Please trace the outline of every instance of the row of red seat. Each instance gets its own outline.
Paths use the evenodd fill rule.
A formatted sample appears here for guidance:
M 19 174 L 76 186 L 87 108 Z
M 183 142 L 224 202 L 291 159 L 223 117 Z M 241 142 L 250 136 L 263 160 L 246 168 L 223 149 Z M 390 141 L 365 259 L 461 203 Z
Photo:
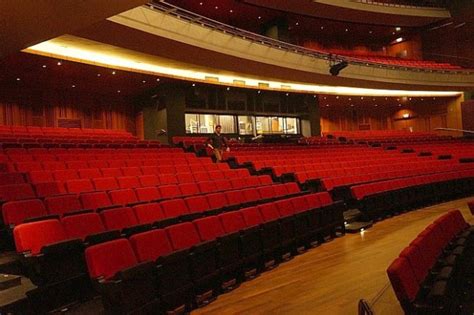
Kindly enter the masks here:
M 368 219 L 378 219 L 393 215 L 397 213 L 426 205 L 450 200 L 472 194 L 474 191 L 474 168 L 469 170 L 453 171 L 443 173 L 431 174 L 388 180 L 352 186 L 351 191 L 352 196 L 357 203 L 358 208 L 366 215 Z
M 126 230 L 136 228 L 142 225 L 164 226 L 181 221 L 187 221 L 194 218 L 222 212 L 226 209 L 236 209 L 245 205 L 259 203 L 298 194 L 301 192 L 292 185 L 279 184 L 256 188 L 213 193 L 158 201 L 154 199 L 142 201 L 148 202 L 131 205 L 126 207 L 121 203 L 117 203 L 104 192 L 98 192 L 83 194 L 79 197 L 72 195 L 66 195 L 45 199 L 44 205 L 41 200 L 35 199 L 5 203 L 3 211 L 6 222 L 12 226 L 22 225 L 25 219 L 34 218 L 45 218 L 49 215 L 56 215 L 63 225 L 69 238 L 78 238 L 85 240 L 88 236 L 111 230 L 118 230 L 126 234 Z M 331 200 L 329 195 L 321 195 L 320 199 L 324 198 L 325 204 Z M 38 254 L 41 247 L 32 248 L 34 254 Z M 84 209 L 100 210 L 99 213 Z M 48 230 L 42 232 L 47 234 Z M 20 252 L 26 251 L 23 248 Z
M 189 310 L 202 304 L 203 295 L 207 295 L 205 303 L 212 301 L 229 284 L 235 287 L 245 273 L 250 271 L 257 272 L 263 270 L 265 266 L 274 265 L 281 260 L 282 253 L 292 254 L 292 244 L 298 241 L 304 231 L 295 231 L 280 220 L 290 218 L 291 214 L 280 211 L 281 206 L 277 202 L 265 206 L 253 207 L 193 221 L 193 223 L 186 223 L 168 227 L 163 230 L 156 230 L 133 235 L 129 240 L 121 239 L 89 247 L 85 253 L 90 276 L 95 280 L 104 279 L 109 282 L 121 277 L 121 270 L 137 267 L 141 263 L 156 262 L 162 272 L 161 284 L 151 298 L 160 297 L 163 309 L 167 311 L 182 308 Z M 316 194 L 299 198 L 314 201 L 313 210 L 322 206 L 316 202 Z M 183 251 L 187 252 L 185 257 L 192 257 L 190 263 L 191 268 L 186 268 L 189 258 L 176 259 L 176 254 Z M 305 229 L 315 234 L 321 226 L 313 225 Z M 177 279 L 167 273 L 179 270 L 181 276 Z M 102 285 L 101 290 L 103 297 L 108 298 L 106 286 Z M 154 279 L 153 275 L 149 275 L 150 279 Z M 207 264 L 205 269 L 201 264 Z
M 460 313 L 461 298 L 465 293 L 466 285 L 472 278 L 471 266 L 473 257 L 468 253 L 472 247 L 471 234 L 472 228 L 467 224 L 459 210 L 452 210 L 436 220 L 416 237 L 400 254 L 387 269 L 387 273 L 398 300 L 406 314 L 455 314 Z M 472 300 L 472 297 L 468 296 L 468 300 Z
M 228 280 L 241 281 L 243 276 L 252 270 L 260 272 L 269 261 L 278 262 L 277 257 L 282 257 L 282 252 L 294 254 L 297 246 L 309 246 L 312 238 L 320 240 L 336 226 L 343 226 L 342 211 L 337 211 L 340 216 L 333 216 L 336 212 L 328 193 L 320 193 L 285 199 L 235 211 L 231 211 L 185 223 L 175 224 L 162 229 L 135 229 L 135 232 L 144 232 L 130 236 L 141 244 L 139 260 L 149 260 L 156 254 L 167 261 L 167 267 L 159 273 L 161 286 L 160 295 L 166 310 L 172 310 L 181 305 L 186 304 L 188 310 L 195 304 L 191 301 L 196 297 L 196 303 L 203 303 L 202 295 L 211 290 L 216 290 L 212 295 L 219 293 L 219 288 L 232 287 Z M 30 272 L 41 271 L 37 279 L 48 285 L 44 290 L 61 288 L 62 295 L 54 297 L 60 300 L 70 298 L 68 290 L 81 293 L 83 289 L 63 284 L 74 280 L 75 284 L 82 274 L 83 248 L 89 245 L 85 253 L 91 276 L 110 288 L 103 280 L 110 280 L 123 265 L 123 257 L 129 254 L 125 248 L 111 246 L 116 240 L 96 245 L 95 242 L 83 244 L 81 239 L 92 239 L 84 236 L 92 233 L 122 226 L 120 222 L 130 221 L 134 211 L 127 207 L 111 210 L 104 210 L 99 216 L 95 213 L 83 213 L 65 217 L 60 220 L 46 220 L 21 224 L 15 227 L 14 234 L 17 251 L 21 253 L 25 264 L 32 266 Z M 102 291 L 106 309 L 114 306 L 109 298 L 120 303 L 133 303 L 137 301 L 130 295 L 117 295 L 118 291 L 114 290 L 115 294 L 109 295 Z M 140 280 L 127 288 L 143 297 L 150 291 L 138 287 Z M 212 282 L 205 281 L 211 274 L 203 271 L 215 267 L 215 263 L 221 264 L 216 270 L 219 274 L 219 278 L 213 278 Z M 177 247 L 168 252 L 161 252 L 166 244 L 168 230 L 170 239 Z M 193 278 L 191 282 L 192 293 L 182 286 L 180 280 Z M 102 241 L 118 238 L 120 234 L 111 235 L 94 240 Z M 156 280 L 154 276 L 148 279 L 142 272 L 140 279 Z M 233 248 L 228 248 L 228 238 L 233 240 Z M 212 253 L 202 260 L 196 261 L 205 253 Z M 126 310 L 122 305 L 114 310 L 121 312 Z M 321 220 L 322 213 L 328 214 L 325 220 Z M 142 307 L 145 303 L 139 302 L 134 307 Z M 127 296 L 126 299 L 116 299 L 120 296 Z M 156 238 L 160 234 L 166 238 Z M 215 240 L 211 245 L 206 243 Z
M 250 188 L 255 190 L 248 195 L 259 194 L 260 190 L 267 195 L 272 193 L 275 189 L 278 194 L 283 193 L 281 189 L 278 190 L 279 185 L 274 185 L 269 178 L 265 176 L 258 177 L 249 177 L 249 180 L 228 181 L 228 180 L 212 181 L 174 185 L 151 186 L 136 188 L 111 189 L 100 191 L 96 189 L 72 194 L 50 194 L 44 197 L 46 208 L 50 210 L 50 214 L 63 214 L 84 209 L 97 209 L 101 207 L 108 207 L 114 205 L 123 205 L 160 200 L 220 192 L 228 192 L 243 189 Z M 2 212 L 5 224 L 17 224 L 28 218 L 46 214 L 41 201 L 37 196 L 31 194 L 27 196 L 21 195 L 29 198 L 20 198 L 6 197 L 7 202 L 2 205 Z M 294 181 L 293 183 L 282 184 L 281 188 L 288 191 L 286 193 L 295 193 L 301 191 Z M 270 188 L 264 189 L 267 186 L 273 186 Z M 109 187 L 98 187 L 101 188 L 111 188 Z
M 321 179 L 321 185 L 325 190 L 330 191 L 338 187 L 358 185 L 364 183 L 406 177 L 429 174 L 439 173 L 451 171 L 460 171 L 474 168 L 474 165 L 464 164 L 448 164 L 441 166 L 426 166 L 420 165 L 417 167 L 410 167 L 406 165 L 399 165 L 401 166 L 392 165 L 394 170 L 388 171 L 381 170 L 378 172 L 363 174 L 357 174 L 357 172 L 353 175 L 349 175 L 337 177 L 336 176 Z M 296 173 L 298 181 L 319 178 L 317 174 L 306 173 L 302 178 L 300 173 Z

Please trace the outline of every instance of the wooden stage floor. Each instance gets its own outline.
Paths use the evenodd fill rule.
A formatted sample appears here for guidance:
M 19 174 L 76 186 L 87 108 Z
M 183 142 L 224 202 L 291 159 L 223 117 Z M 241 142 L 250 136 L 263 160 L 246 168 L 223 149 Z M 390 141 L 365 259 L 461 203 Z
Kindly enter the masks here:
M 466 220 L 473 224 L 474 220 L 467 207 L 467 201 L 473 198 L 466 198 L 433 206 L 403 214 L 377 223 L 371 229 L 359 234 L 349 234 L 304 253 L 251 281 L 243 283 L 240 287 L 229 293 L 219 296 L 217 300 L 203 308 L 193 311 L 191 315 L 256 314 L 295 314 L 342 315 L 357 314 L 357 302 L 362 298 L 372 302 L 384 288 L 386 289 L 376 305 L 376 315 L 394 315 L 403 313 L 389 284 L 386 269 L 404 247 L 408 245 L 422 230 L 438 217 L 450 209 L 456 208 L 461 210 Z

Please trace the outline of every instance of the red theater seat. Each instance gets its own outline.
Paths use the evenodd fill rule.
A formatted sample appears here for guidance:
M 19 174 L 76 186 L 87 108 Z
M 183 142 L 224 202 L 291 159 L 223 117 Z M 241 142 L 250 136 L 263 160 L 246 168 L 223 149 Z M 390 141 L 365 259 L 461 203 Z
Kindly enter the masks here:
M 78 195 L 61 195 L 57 196 L 45 197 L 44 201 L 46 208 L 50 214 L 61 215 L 68 213 L 82 210 L 82 207 L 80 203 Z
M 133 211 L 130 207 L 121 207 L 123 208 L 118 208 L 105 210 L 100 213 L 103 223 L 107 230 L 120 230 L 134 226 L 138 225 L 138 221 Z
M 123 189 L 121 190 L 114 190 L 109 192 L 109 195 L 113 205 L 122 205 L 133 204 L 138 202 L 138 199 L 133 189 Z
M 81 213 L 73 215 L 66 216 L 61 219 L 61 222 L 68 237 L 71 238 L 78 238 L 84 240 L 88 236 L 95 234 L 104 232 L 105 228 L 100 218 L 100 216 L 96 213 Z
M 42 201 L 38 199 L 29 199 L 31 200 L 12 201 L 5 203 L 2 207 L 3 221 L 5 225 L 17 225 L 21 223 L 26 219 L 44 216 L 47 215 L 46 210 Z
M 42 248 L 47 245 L 65 240 L 67 237 L 65 232 L 61 224 L 58 220 L 45 220 L 36 222 L 26 223 L 16 226 L 13 232 L 17 252 L 21 253 L 26 252 L 31 252 L 31 254 L 35 255 L 39 254 Z
M 84 193 L 80 194 L 80 200 L 84 209 L 89 209 L 96 210 L 100 208 L 104 208 L 112 206 L 112 202 L 110 201 L 109 197 L 106 192 L 101 191 L 99 192 L 94 192 Z

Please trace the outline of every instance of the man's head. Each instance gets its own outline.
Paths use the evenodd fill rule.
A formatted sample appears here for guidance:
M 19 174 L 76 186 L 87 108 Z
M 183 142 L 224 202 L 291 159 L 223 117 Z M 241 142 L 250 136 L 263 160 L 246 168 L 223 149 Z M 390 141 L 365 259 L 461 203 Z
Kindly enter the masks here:
M 222 129 L 221 125 L 217 125 L 215 128 L 216 133 L 220 134 L 221 133 L 221 129 Z

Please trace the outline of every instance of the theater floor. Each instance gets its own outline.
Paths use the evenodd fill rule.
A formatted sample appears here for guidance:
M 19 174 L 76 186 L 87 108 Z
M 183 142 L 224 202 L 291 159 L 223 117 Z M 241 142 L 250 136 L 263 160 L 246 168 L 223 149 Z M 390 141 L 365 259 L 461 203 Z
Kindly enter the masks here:
M 375 224 L 372 228 L 360 234 L 346 235 L 307 252 L 251 281 L 243 283 L 240 287 L 230 293 L 221 295 L 211 304 L 192 313 L 205 315 L 222 314 L 342 314 L 357 314 L 358 299 L 363 298 L 371 302 L 385 289 L 375 306 L 376 314 L 390 315 L 403 313 L 389 284 L 386 269 L 399 253 L 420 232 L 434 220 L 449 209 L 457 208 L 461 210 L 466 220 L 472 224 L 474 220 L 466 204 L 471 197 L 433 206 L 403 214 Z

